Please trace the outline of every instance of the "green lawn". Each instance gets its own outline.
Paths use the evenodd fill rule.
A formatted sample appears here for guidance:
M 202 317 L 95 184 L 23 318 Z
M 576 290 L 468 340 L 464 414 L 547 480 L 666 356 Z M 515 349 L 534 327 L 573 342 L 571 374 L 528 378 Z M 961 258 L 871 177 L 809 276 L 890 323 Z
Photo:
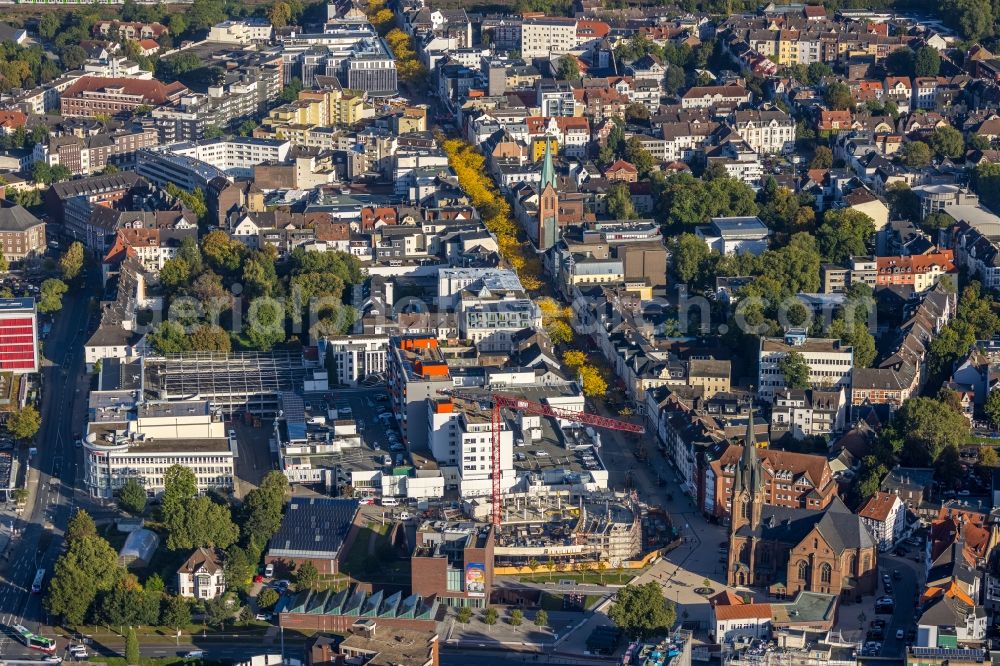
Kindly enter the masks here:
M 563 601 L 561 596 L 555 595 L 545 591 L 540 598 L 540 605 L 543 610 L 550 611 L 561 611 L 563 608 Z
M 620 573 L 615 570 L 609 570 L 602 573 L 594 572 L 577 572 L 573 571 L 563 572 L 541 572 L 525 575 L 519 574 L 515 576 L 519 580 L 527 582 L 544 583 L 551 582 L 557 584 L 562 580 L 571 580 L 575 583 L 580 584 L 611 585 L 626 584 L 639 574 L 633 570 L 628 570 Z
M 540 598 L 539 603 L 541 608 L 547 611 L 560 611 L 564 610 L 563 599 L 564 595 L 556 593 L 543 592 Z M 584 599 L 584 609 L 590 609 L 600 601 L 603 597 L 600 595 L 586 595 Z

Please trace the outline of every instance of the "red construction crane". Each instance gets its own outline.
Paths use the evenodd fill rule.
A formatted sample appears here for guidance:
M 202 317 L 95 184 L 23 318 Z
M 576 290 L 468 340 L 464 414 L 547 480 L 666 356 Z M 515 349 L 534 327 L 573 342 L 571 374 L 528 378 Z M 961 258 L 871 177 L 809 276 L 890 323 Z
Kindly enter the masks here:
M 497 393 L 486 395 L 455 390 L 443 391 L 451 396 L 479 402 L 487 399 L 492 402 L 492 524 L 499 529 L 501 521 L 501 487 L 500 436 L 502 421 L 501 412 L 504 408 L 523 413 L 557 418 L 595 427 L 641 434 L 646 431 L 643 426 L 615 419 L 559 407 L 554 407 L 529 401 L 520 397 Z

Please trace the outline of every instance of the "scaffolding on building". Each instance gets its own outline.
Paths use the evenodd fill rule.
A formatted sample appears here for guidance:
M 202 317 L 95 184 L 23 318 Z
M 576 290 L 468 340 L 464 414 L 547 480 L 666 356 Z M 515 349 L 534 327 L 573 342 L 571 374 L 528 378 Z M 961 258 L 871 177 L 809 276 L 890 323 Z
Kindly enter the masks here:
M 268 352 L 192 352 L 146 357 L 144 361 L 144 387 L 147 394 L 159 400 L 192 399 L 196 398 L 209 400 L 228 414 L 246 410 L 258 416 L 270 416 L 277 412 L 277 397 L 280 392 L 301 390 L 307 374 L 311 369 L 304 364 L 301 352 L 283 350 Z

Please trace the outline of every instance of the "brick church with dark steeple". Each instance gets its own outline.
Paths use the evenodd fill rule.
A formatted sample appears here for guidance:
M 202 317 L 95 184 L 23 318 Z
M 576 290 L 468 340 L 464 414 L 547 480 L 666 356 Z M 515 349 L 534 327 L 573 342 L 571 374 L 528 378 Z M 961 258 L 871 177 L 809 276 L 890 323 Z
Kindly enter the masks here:
M 749 422 L 744 448 L 733 483 L 727 570 L 727 583 L 731 586 L 764 588 L 774 596 L 793 596 L 802 591 L 836 594 L 847 600 L 858 600 L 861 596 L 874 592 L 877 583 L 875 542 L 859 517 L 848 510 L 838 496 L 821 511 L 768 505 L 765 493 L 764 472 L 754 442 L 752 417 Z

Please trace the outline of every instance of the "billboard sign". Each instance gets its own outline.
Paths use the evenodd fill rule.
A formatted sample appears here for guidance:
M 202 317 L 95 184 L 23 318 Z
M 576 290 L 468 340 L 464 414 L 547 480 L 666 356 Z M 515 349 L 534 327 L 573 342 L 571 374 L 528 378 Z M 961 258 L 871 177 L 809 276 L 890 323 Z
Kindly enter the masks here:
M 465 573 L 465 589 L 468 597 L 485 597 L 486 588 L 485 565 L 482 563 L 471 562 L 466 564 Z

